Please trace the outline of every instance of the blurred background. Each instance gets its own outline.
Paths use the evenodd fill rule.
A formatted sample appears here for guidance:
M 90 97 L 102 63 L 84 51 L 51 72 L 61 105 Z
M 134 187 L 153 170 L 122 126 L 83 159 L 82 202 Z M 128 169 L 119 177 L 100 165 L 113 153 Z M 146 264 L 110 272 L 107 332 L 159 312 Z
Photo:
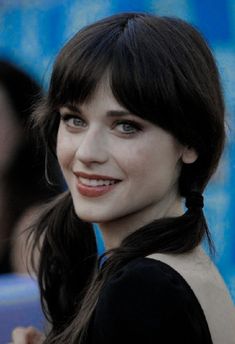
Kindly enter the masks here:
M 227 284 L 235 302 L 235 169 L 235 133 L 234 129 L 235 123 L 235 0 L 229 0 L 128 0 L 69 0 L 65 1 L 57 0 L 0 0 L 0 59 L 6 59 L 31 75 L 46 92 L 54 58 L 59 50 L 69 38 L 80 28 L 96 20 L 111 14 L 127 11 L 145 11 L 161 15 L 177 16 L 188 21 L 196 26 L 203 34 L 214 52 L 221 74 L 227 109 L 228 137 L 227 145 L 220 168 L 211 182 L 205 194 L 206 202 L 205 210 L 217 251 L 215 262 Z

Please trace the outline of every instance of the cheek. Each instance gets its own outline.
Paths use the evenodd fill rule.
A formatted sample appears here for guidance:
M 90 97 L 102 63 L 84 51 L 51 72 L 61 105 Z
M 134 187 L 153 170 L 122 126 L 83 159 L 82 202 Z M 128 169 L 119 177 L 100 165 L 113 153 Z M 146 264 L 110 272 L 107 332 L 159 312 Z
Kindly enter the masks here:
M 125 159 L 123 153 L 123 163 L 122 167 L 126 172 L 127 176 L 135 182 L 139 182 L 141 186 L 142 185 L 158 185 L 162 184 L 162 186 L 174 183 L 178 179 L 180 171 L 179 156 L 179 150 L 175 149 L 174 145 L 166 144 L 162 144 L 162 142 L 156 142 L 154 141 L 138 147 L 138 145 L 134 145 L 128 150 L 123 150 L 125 153 Z
M 147 174 L 150 166 L 149 163 L 151 163 L 151 155 L 152 155 L 150 151 L 144 147 L 138 147 L 137 143 L 135 143 L 126 148 L 126 146 L 122 147 L 119 146 L 119 150 L 114 154 L 116 156 L 116 160 L 120 167 L 124 172 L 128 178 L 135 179 L 133 180 L 144 178 Z

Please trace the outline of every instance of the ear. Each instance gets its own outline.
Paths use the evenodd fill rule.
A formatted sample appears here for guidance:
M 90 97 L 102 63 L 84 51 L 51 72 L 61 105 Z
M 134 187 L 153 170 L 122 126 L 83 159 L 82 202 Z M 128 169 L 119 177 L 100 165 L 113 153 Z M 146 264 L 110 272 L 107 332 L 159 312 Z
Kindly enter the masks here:
M 193 163 L 197 160 L 198 156 L 198 154 L 194 148 L 185 146 L 183 152 L 182 157 L 182 161 L 187 164 L 189 164 Z

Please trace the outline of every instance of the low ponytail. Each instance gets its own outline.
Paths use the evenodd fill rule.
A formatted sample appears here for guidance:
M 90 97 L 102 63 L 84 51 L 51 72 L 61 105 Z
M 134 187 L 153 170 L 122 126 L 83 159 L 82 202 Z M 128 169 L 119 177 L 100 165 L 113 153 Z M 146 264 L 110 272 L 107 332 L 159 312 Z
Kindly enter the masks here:
M 92 225 L 93 224 L 82 222 L 75 214 L 70 192 L 65 192 L 45 207 L 39 219 L 32 228 L 31 233 L 34 237 L 32 251 L 32 259 L 34 268 L 36 268 L 34 257 L 35 248 L 40 246 L 40 257 L 38 273 L 38 277 L 41 295 L 41 299 L 44 312 L 47 318 L 52 325 L 53 336 L 62 330 L 71 319 L 79 307 L 82 298 L 83 292 L 93 272 L 97 256 L 97 252 L 96 241 Z
M 199 191 L 194 190 L 190 192 L 189 192 L 186 198 L 186 200 L 185 205 L 187 209 L 187 213 L 193 215 L 197 217 L 197 230 L 199 237 L 198 236 L 199 242 L 197 243 L 200 243 L 204 236 L 206 237 L 210 253 L 212 256 L 216 253 L 215 247 L 213 241 L 211 237 L 211 234 L 209 229 L 207 223 L 203 210 L 204 204 L 204 198 L 201 192 Z

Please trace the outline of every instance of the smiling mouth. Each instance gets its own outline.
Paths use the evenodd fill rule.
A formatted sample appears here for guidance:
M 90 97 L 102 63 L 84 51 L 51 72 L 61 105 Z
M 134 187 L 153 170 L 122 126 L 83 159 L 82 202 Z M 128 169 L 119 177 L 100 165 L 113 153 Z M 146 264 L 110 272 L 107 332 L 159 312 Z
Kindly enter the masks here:
M 90 179 L 82 177 L 78 177 L 79 181 L 85 186 L 90 187 L 101 187 L 106 186 L 113 185 L 119 182 L 119 180 L 112 180 L 94 179 Z
M 83 196 L 88 197 L 99 197 L 107 193 L 112 191 L 120 181 L 121 180 L 110 180 L 88 179 L 83 177 L 79 177 L 77 180 L 77 189 L 79 193 Z

